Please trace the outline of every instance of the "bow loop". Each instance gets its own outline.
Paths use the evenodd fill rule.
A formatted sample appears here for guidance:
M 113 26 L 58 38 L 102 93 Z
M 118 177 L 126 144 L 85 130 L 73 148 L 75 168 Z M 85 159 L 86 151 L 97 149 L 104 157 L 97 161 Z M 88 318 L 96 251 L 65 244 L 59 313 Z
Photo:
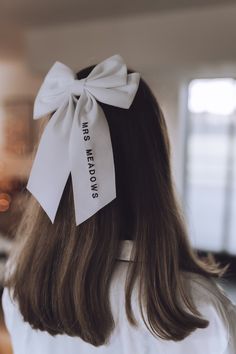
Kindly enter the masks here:
M 115 173 L 111 139 L 108 123 L 101 106 L 97 104 L 97 101 L 126 109 L 130 107 L 138 88 L 140 77 L 138 73 L 127 74 L 127 68 L 121 56 L 114 55 L 95 66 L 87 77 L 79 80 L 70 68 L 58 61 L 54 64 L 47 74 L 35 100 L 34 109 L 34 120 L 55 111 L 42 135 L 30 175 L 27 188 L 39 202 L 53 223 L 67 179 L 71 173 L 72 179 L 76 221 L 77 226 L 90 217 L 116 197 Z
M 65 65 L 59 62 L 55 62 L 54 64 L 47 74 L 39 91 L 36 97 L 34 104 L 34 110 L 33 115 L 34 119 L 38 119 L 57 110 L 64 102 L 68 102 L 70 93 L 68 89 L 73 83 L 75 79 L 75 75 L 71 69 Z
M 94 68 L 90 73 L 87 78 L 89 84 L 93 87 L 108 88 L 106 89 L 122 86 L 126 84 L 127 80 L 127 68 L 123 60 L 120 55 L 115 55 L 98 64 Z

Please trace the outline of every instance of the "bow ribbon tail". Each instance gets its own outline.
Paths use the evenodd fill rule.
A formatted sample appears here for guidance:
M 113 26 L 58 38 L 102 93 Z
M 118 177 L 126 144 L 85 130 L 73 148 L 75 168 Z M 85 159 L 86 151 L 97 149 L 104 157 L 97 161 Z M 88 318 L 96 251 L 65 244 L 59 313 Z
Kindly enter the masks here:
M 106 118 L 102 109 L 91 94 L 87 92 L 81 96 L 77 103 L 71 134 L 69 148 L 70 166 L 72 178 L 75 209 L 76 225 L 80 224 L 86 220 L 111 201 L 116 198 L 115 173 L 112 147 L 109 128 Z
M 53 223 L 54 222 L 57 211 L 63 192 L 65 186 L 70 173 L 70 169 L 68 155 L 68 144 L 73 118 L 74 111 L 72 98 L 68 103 L 64 103 L 53 115 L 49 121 L 42 135 L 31 171 L 27 186 L 27 188 L 34 196 L 38 201 Z

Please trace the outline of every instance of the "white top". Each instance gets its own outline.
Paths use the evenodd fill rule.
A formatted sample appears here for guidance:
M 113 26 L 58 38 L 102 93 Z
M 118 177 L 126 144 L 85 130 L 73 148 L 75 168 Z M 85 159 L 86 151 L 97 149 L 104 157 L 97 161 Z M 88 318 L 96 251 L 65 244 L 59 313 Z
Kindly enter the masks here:
M 14 353 L 15 354 L 101 354 L 198 354 L 236 354 L 236 307 L 222 294 L 219 298 L 215 295 L 211 284 L 200 277 L 193 274 L 191 276 L 191 287 L 198 309 L 210 323 L 206 329 L 198 329 L 185 339 L 179 342 L 167 341 L 154 337 L 147 329 L 141 318 L 137 297 L 137 293 L 135 288 L 132 297 L 132 304 L 135 315 L 139 323 L 138 328 L 131 326 L 126 317 L 125 308 L 124 284 L 132 247 L 132 241 L 122 241 L 123 245 L 121 254 L 119 258 L 112 282 L 110 296 L 113 315 L 115 320 L 116 326 L 110 338 L 109 344 L 98 347 L 95 347 L 83 341 L 79 338 L 71 337 L 67 335 L 58 335 L 54 337 L 45 332 L 32 329 L 29 324 L 24 322 L 16 304 L 10 298 L 8 289 L 4 289 L 2 301 L 6 324 L 11 337 Z

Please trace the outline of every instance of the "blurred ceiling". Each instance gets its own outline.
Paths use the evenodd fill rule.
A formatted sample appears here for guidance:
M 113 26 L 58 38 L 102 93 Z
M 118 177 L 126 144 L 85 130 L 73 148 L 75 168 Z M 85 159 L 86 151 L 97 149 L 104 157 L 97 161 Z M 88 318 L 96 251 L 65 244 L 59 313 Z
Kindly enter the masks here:
M 199 8 L 213 6 L 224 6 L 231 3 L 235 3 L 235 0 L 92 0 L 0 0 L 0 60 L 6 60 L 24 55 L 24 42 L 23 31 L 28 28 L 62 24 L 73 22 L 79 22 L 89 20 L 97 20 L 110 17 L 114 18 L 158 12 L 167 12 L 176 11 L 184 9 Z
M 68 22 L 102 18 L 107 17 L 115 17 L 127 15 L 132 15 L 158 11 L 171 11 L 185 8 L 209 6 L 212 5 L 224 5 L 228 3 L 234 3 L 236 0 L 144 0 L 92 0 L 68 0 L 64 1 L 60 0 L 0 0 L 0 24 L 14 24 L 22 26 L 38 26 L 42 25 L 64 23 Z

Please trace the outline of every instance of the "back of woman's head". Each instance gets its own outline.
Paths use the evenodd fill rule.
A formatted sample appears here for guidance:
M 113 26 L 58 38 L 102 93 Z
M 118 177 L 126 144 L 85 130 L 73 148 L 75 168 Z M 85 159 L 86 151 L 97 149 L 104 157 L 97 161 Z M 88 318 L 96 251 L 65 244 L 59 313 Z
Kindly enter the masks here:
M 19 245 L 11 259 L 15 262 L 14 269 L 6 284 L 14 289 L 14 297 L 18 302 L 23 317 L 34 328 L 47 331 L 52 335 L 65 333 L 71 336 L 78 336 L 97 347 L 107 341 L 114 327 L 114 321 L 110 305 L 109 290 L 112 276 L 116 266 L 122 238 L 134 240 L 133 257 L 134 261 L 129 263 L 126 285 L 126 315 L 132 325 L 136 324 L 131 304 L 131 296 L 135 282 L 138 282 L 140 309 L 147 326 L 153 334 L 165 339 L 180 340 L 184 338 L 197 328 L 205 328 L 209 322 L 202 319 L 184 285 L 181 275 L 183 271 L 198 273 L 207 276 L 220 274 L 218 269 L 201 263 L 193 253 L 188 244 L 185 228 L 174 193 L 170 165 L 170 149 L 166 125 L 161 109 L 147 84 L 141 77 L 138 90 L 130 109 L 124 109 L 111 106 L 99 102 L 106 116 L 110 130 L 114 158 L 116 182 L 116 198 L 83 223 L 76 227 L 75 221 L 71 177 L 67 182 L 59 207 L 54 224 L 50 220 L 38 203 L 31 196 L 18 231 Z M 78 79 L 86 78 L 94 66 L 81 70 L 77 75 Z

